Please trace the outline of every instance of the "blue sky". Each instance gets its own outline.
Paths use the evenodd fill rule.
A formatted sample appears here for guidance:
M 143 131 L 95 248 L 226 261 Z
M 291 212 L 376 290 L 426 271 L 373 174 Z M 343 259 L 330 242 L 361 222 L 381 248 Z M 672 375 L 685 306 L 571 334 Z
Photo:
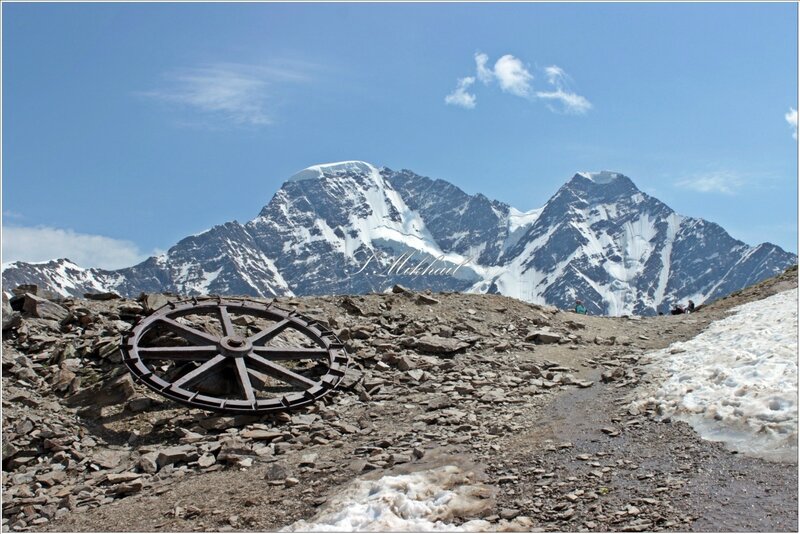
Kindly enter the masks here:
M 575 171 L 608 169 L 625 173 L 642 189 L 683 214 L 715 221 L 746 243 L 772 242 L 797 252 L 797 4 L 160 4 L 3 4 L 3 261 L 36 260 L 67 255 L 84 266 L 125 267 L 189 235 L 226 221 L 252 219 L 290 175 L 311 164 L 356 159 L 450 181 L 470 193 L 480 192 L 524 210 L 540 207 Z

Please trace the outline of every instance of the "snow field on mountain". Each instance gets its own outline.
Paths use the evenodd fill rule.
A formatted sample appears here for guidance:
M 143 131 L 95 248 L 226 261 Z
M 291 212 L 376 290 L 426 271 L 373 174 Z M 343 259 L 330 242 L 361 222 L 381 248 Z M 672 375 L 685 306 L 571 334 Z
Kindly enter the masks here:
M 776 460 L 796 460 L 798 419 L 798 326 L 797 319 L 798 290 L 794 289 L 734 308 L 734 314 L 713 323 L 695 338 L 647 355 L 642 361 L 647 363 L 652 384 L 640 390 L 633 407 L 654 403 L 664 415 L 676 417 L 689 423 L 705 439 L 725 442 L 732 450 Z
M 288 532 L 482 532 L 509 525 L 505 521 L 495 525 L 484 520 L 473 520 L 457 525 L 451 522 L 453 517 L 474 516 L 487 509 L 491 502 L 491 490 L 484 486 L 474 484 L 469 476 L 458 467 L 449 465 L 443 467 L 400 475 L 386 475 L 377 480 L 356 480 L 308 521 L 298 521 L 281 530 Z M 524 518 L 517 518 L 514 523 L 522 527 L 529 526 Z

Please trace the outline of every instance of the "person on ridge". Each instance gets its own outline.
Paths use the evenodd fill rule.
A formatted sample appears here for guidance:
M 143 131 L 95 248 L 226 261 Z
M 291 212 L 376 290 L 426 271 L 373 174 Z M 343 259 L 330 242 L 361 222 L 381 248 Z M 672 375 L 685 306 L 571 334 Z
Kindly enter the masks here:
M 686 309 L 688 314 L 695 311 L 695 305 L 693 301 L 689 299 L 688 304 L 688 305 Z
M 587 310 L 585 306 L 583 304 L 581 300 L 576 300 L 576 303 L 574 311 L 579 314 L 587 314 Z

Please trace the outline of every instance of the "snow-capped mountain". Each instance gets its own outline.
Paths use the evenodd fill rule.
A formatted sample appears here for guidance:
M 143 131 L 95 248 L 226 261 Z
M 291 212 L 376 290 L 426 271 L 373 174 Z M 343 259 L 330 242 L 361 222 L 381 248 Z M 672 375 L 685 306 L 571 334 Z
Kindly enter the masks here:
M 798 261 L 796 256 L 768 243 L 752 247 L 736 240 L 714 223 L 679 215 L 663 203 L 639 191 L 629 178 L 613 172 L 577 173 L 542 208 L 525 213 L 479 194 L 469 195 L 448 182 L 422 177 L 408 170 L 396 171 L 357 161 L 311 166 L 288 179 L 255 219 L 243 224 L 233 221 L 182 240 L 164 254 L 129 268 L 112 271 L 81 268 L 64 259 L 41 264 L 12 263 L 3 267 L 4 291 L 27 282 L 69 296 L 91 291 L 112 291 L 132 296 L 140 292 L 169 291 L 184 294 L 226 294 L 262 296 L 361 293 L 385 290 L 397 283 L 413 288 L 446 291 L 496 292 L 534 302 L 571 307 L 577 297 L 583 300 L 592 314 L 650 314 L 667 309 L 671 303 L 692 298 L 697 304 L 726 294 L 773 275 Z
M 796 256 L 768 243 L 752 247 L 734 239 L 719 226 L 700 219 L 681 216 L 660 201 L 638 190 L 630 179 L 619 173 L 602 172 L 598 173 L 578 173 L 548 201 L 537 218 L 525 227 L 525 233 L 500 259 L 500 274 L 492 279 L 488 290 L 527 300 L 540 300 L 566 308 L 579 297 L 591 312 L 618 315 L 629 313 L 644 314 L 668 310 L 670 304 L 692 299 L 696 304 L 725 295 L 780 272 L 797 261 Z

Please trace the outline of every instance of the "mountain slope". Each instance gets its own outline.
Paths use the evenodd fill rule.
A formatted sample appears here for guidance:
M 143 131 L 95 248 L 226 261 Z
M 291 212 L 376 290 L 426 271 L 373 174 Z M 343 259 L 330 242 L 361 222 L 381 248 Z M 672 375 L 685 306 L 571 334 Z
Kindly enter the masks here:
M 311 166 L 287 180 L 256 218 L 244 224 L 229 222 L 182 240 L 165 254 L 129 268 L 113 271 L 80 268 L 70 263 L 12 264 L 3 270 L 4 291 L 26 281 L 68 295 L 79 295 L 86 291 L 112 290 L 128 296 L 143 291 L 171 291 L 184 294 L 229 294 L 263 296 L 362 293 L 384 291 L 398 283 L 417 289 L 500 293 L 525 300 L 568 308 L 580 297 L 592 314 L 650 314 L 667 311 L 671 303 L 692 298 L 697 304 L 726 294 L 776 274 L 796 262 L 796 256 L 767 243 L 752 247 L 736 240 L 714 223 L 679 215 L 658 200 L 638 190 L 629 178 L 615 172 L 577 173 L 542 208 L 525 213 L 479 194 L 470 195 L 446 181 L 429 179 L 407 170 L 395 171 L 358 161 Z

